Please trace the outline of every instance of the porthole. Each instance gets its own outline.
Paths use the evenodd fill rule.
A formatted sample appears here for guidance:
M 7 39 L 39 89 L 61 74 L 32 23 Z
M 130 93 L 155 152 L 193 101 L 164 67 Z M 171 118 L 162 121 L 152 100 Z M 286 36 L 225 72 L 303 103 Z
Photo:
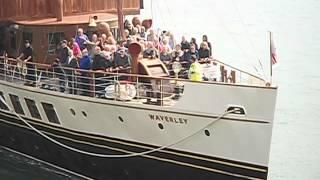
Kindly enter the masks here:
M 162 131 L 164 128 L 163 124 L 159 123 L 158 126 Z
M 118 117 L 119 121 L 123 123 L 124 121 L 124 119 L 120 116 Z
M 205 130 L 205 134 L 206 136 L 210 136 L 210 131 L 209 130 Z
M 87 113 L 84 111 L 82 111 L 83 116 L 86 117 L 87 117 Z
M 73 116 L 77 115 L 76 114 L 75 110 L 71 108 L 70 111 Z

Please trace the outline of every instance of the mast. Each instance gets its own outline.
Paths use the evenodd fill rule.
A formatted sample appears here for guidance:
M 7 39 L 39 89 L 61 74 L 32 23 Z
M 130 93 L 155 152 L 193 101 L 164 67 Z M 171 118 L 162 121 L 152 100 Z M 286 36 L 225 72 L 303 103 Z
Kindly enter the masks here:
M 124 34 L 124 21 L 123 6 L 123 0 L 116 0 L 117 2 L 117 6 L 118 22 L 120 37 L 120 39 L 123 40 L 125 39 Z

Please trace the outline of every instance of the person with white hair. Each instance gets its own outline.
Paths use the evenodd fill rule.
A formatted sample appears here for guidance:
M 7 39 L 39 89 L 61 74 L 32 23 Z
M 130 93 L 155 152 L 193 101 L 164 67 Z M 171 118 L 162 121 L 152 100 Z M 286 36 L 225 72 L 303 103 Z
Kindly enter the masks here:
M 75 38 L 75 39 L 79 46 L 81 50 L 85 49 L 86 47 L 86 43 L 89 42 L 89 39 L 86 34 L 85 35 L 82 28 L 79 28 L 77 32 L 77 34 Z

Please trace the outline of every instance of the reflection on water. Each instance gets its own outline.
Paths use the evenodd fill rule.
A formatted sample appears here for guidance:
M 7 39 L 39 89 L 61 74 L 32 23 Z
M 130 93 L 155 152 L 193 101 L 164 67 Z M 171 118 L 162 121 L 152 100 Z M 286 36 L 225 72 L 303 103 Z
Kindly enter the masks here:
M 0 146 L 0 174 L 1 180 L 19 180 L 23 179 L 42 180 L 80 180 L 82 179 L 61 171 L 52 167 L 39 162 L 35 160 L 30 159 L 9 151 L 5 149 Z

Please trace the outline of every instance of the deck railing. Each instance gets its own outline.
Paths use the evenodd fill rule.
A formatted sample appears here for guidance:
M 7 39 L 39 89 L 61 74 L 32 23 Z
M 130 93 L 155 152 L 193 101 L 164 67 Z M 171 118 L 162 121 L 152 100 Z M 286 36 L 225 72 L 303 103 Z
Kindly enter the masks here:
M 109 72 L 101 71 L 82 70 L 78 69 L 63 67 L 60 65 L 50 65 L 34 63 L 24 63 L 15 59 L 4 57 L 0 57 L 0 73 L 1 79 L 7 81 L 23 85 L 31 86 L 47 90 L 60 92 L 67 94 L 79 95 L 110 100 L 123 101 L 151 104 L 165 106 L 171 106 L 183 95 L 184 85 L 186 82 L 190 82 L 183 73 L 179 74 L 180 78 L 164 77 L 153 77 L 127 73 L 131 69 L 117 69 Z M 208 77 L 205 77 L 207 81 L 195 82 L 196 83 L 237 85 L 253 85 L 244 83 L 244 77 L 246 76 L 259 83 L 254 85 L 264 85 L 264 80 L 250 74 L 225 65 L 217 61 L 205 61 L 202 65 Z

